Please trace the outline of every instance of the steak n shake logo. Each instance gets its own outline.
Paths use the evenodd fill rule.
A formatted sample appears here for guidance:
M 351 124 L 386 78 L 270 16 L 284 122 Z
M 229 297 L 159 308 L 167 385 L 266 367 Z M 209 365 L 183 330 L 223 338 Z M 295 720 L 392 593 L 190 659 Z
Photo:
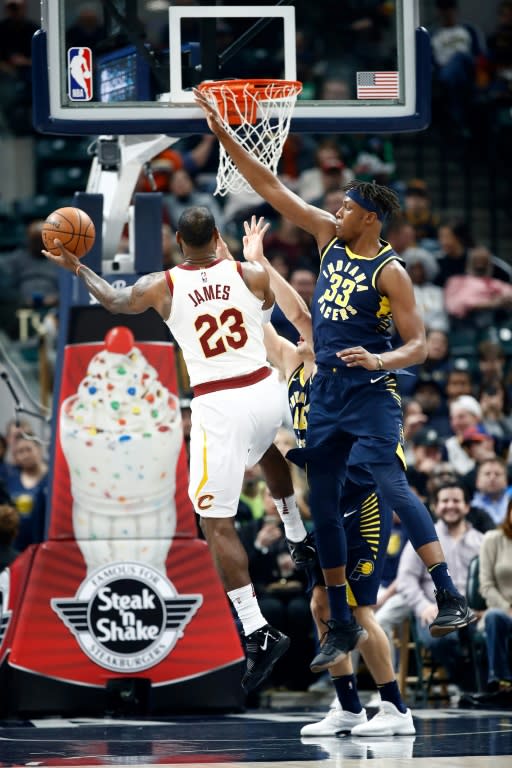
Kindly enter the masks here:
M 75 598 L 53 598 L 50 603 L 53 609 L 76 638 L 83 651 L 96 663 L 105 668 L 116 672 L 144 670 L 156 665 L 164 659 L 183 635 L 185 628 L 202 604 L 203 598 L 201 594 L 179 595 L 171 582 L 158 571 L 147 565 L 137 562 L 118 562 L 99 568 L 83 581 L 78 590 Z

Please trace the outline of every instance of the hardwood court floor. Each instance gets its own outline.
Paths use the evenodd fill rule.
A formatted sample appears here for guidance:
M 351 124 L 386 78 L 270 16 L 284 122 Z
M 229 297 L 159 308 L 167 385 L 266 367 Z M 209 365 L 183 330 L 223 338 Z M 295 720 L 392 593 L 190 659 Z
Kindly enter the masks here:
M 366 766 L 369 759 L 382 768 L 474 768 L 512 768 L 512 712 L 451 709 L 414 709 L 417 736 L 384 738 L 329 737 L 302 739 L 299 734 L 301 726 L 324 715 L 327 709 L 296 707 L 283 710 L 257 709 L 238 714 L 172 717 L 159 719 L 81 719 L 47 718 L 43 720 L 0 722 L 0 766 L 185 766 L 225 768 L 346 768 Z

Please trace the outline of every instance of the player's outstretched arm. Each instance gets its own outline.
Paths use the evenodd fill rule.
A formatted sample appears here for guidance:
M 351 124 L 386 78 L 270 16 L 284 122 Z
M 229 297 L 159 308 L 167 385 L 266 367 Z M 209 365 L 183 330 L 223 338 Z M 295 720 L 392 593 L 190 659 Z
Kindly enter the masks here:
M 265 224 L 262 216 L 258 221 L 253 215 L 250 222 L 244 221 L 243 253 L 247 261 L 259 264 L 265 268 L 269 275 L 271 287 L 275 295 L 276 301 L 286 317 L 297 329 L 306 342 L 312 344 L 312 330 L 311 315 L 305 302 L 292 286 L 277 272 L 265 256 L 263 246 L 263 238 L 270 224 Z
M 279 179 L 255 157 L 254 157 L 232 137 L 224 127 L 217 113 L 199 90 L 193 89 L 196 103 L 203 109 L 210 128 L 220 141 L 252 188 L 264 198 L 276 210 L 299 227 L 313 235 L 321 249 L 335 234 L 335 219 L 331 214 L 307 203 L 281 183 Z
M 171 304 L 170 293 L 166 285 L 164 273 L 154 273 L 143 276 L 132 286 L 119 289 L 115 289 L 106 281 L 88 267 L 82 264 L 76 255 L 66 249 L 57 238 L 54 243 L 60 248 L 60 253 L 56 255 L 46 250 L 42 251 L 43 255 L 51 261 L 61 267 L 78 275 L 86 285 L 88 292 L 92 295 L 109 311 L 115 314 L 139 314 L 152 307 L 165 319 L 169 316 Z

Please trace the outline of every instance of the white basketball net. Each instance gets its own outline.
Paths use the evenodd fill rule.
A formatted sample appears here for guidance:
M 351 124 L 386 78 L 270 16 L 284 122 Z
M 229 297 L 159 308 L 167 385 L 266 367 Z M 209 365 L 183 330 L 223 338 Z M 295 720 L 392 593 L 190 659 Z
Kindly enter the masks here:
M 289 130 L 291 115 L 298 95 L 302 89 L 302 84 L 294 81 L 266 81 L 255 86 L 251 81 L 237 85 L 235 95 L 234 83 L 224 81 L 210 84 L 202 92 L 209 102 L 214 107 L 230 135 L 250 153 L 275 174 Z M 221 143 L 215 195 L 225 196 L 228 192 L 237 193 L 247 190 L 252 191 L 251 187 L 240 173 Z M 251 121 L 251 114 L 257 118 Z

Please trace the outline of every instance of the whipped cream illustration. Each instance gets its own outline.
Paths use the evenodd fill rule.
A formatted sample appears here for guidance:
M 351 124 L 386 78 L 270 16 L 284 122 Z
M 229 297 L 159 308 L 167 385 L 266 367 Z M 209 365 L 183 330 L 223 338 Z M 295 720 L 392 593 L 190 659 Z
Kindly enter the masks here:
M 176 466 L 182 443 L 181 418 L 178 399 L 160 382 L 157 372 L 134 344 L 133 335 L 128 328 L 120 326 L 110 330 L 105 337 L 105 348 L 93 357 L 76 393 L 62 403 L 60 414 L 60 442 L 69 467 L 73 504 L 73 526 L 75 535 L 89 571 L 113 561 L 138 560 L 150 564 L 165 574 L 165 560 L 176 529 L 175 486 Z

